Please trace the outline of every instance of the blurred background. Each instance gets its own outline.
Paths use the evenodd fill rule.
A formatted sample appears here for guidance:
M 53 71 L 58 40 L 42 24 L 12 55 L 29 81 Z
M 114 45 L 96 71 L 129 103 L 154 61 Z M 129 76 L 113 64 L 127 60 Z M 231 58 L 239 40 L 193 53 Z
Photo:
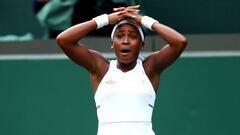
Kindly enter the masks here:
M 1 0 L 0 5 L 0 134 L 6 135 L 94 135 L 97 131 L 97 121 L 95 105 L 87 71 L 75 64 L 67 58 L 56 44 L 55 38 L 60 32 L 73 25 L 93 18 L 104 13 L 111 13 L 114 7 L 133 5 L 141 5 L 141 14 L 150 16 L 184 34 L 188 39 L 188 47 L 178 60 L 162 74 L 153 116 L 153 128 L 157 135 L 239 135 L 240 107 L 240 70 L 240 0 L 184 0 L 180 1 L 176 0 L 55 0 L 26 0 L 22 1 L 14 0 Z M 110 33 L 113 26 L 108 26 L 99 30 L 91 32 L 87 37 L 81 40 L 88 47 L 102 52 L 109 60 L 115 57 L 111 49 Z M 153 33 L 145 29 L 146 33 L 145 47 L 142 53 L 143 56 L 162 47 L 166 43 Z

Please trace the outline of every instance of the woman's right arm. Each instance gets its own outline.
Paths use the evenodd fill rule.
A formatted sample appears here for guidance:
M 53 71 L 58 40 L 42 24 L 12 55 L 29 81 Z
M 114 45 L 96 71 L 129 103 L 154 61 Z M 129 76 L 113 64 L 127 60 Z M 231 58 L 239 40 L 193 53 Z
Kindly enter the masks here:
M 73 26 L 63 32 L 57 36 L 57 39 L 56 39 L 59 45 L 66 55 L 72 60 L 76 63 L 85 68 L 90 72 L 96 72 L 96 70 L 97 64 L 96 59 L 100 59 L 104 60 L 104 59 L 100 54 L 95 51 L 91 50 L 87 48 L 81 43 L 78 42 L 79 40 L 90 32 L 94 30 L 97 26 L 95 21 L 93 20 L 89 20 L 91 21 L 84 22 Z
M 81 42 L 77 42 L 85 36 L 90 32 L 94 30 L 98 27 L 98 25 L 95 20 L 90 20 L 73 26 L 64 31 L 58 35 L 56 39 L 58 44 L 67 56 L 76 63 L 83 67 L 93 74 L 99 72 L 97 71 L 102 70 L 98 68 L 104 68 L 103 66 L 108 64 L 105 58 L 97 52 L 93 50 L 91 50 L 84 46 Z M 116 23 L 125 17 L 127 12 L 129 12 L 136 13 L 140 11 L 138 10 L 139 6 L 132 6 L 128 7 L 123 7 L 117 8 L 114 13 L 107 15 L 109 25 L 110 24 L 114 24 Z

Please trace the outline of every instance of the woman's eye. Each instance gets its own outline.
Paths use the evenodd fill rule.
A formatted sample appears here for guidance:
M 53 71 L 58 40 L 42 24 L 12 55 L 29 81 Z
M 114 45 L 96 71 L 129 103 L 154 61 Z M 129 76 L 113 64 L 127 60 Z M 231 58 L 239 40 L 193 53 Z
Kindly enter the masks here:
M 116 38 L 120 39 L 124 36 L 121 35 L 116 35 Z
M 131 39 L 135 39 L 139 37 L 136 35 L 131 35 L 129 36 Z

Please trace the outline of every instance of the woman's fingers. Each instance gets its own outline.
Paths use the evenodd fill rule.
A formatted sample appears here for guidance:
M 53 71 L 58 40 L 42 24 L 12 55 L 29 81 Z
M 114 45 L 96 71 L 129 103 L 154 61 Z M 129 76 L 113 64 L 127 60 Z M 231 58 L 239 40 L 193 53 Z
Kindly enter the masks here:
M 116 12 L 124 10 L 126 8 L 124 7 L 120 7 L 116 8 L 112 8 L 114 9 L 112 10 Z
M 141 6 L 139 5 L 135 5 L 137 6 L 129 6 L 126 8 L 133 9 L 137 9 Z
M 141 7 L 138 5 L 137 6 L 121 7 L 115 8 L 112 10 L 116 11 L 111 14 L 109 14 L 109 22 L 110 24 L 114 24 L 120 21 L 125 18 L 129 18 L 134 20 L 137 18 L 135 17 L 139 15 L 137 14 L 141 11 L 137 8 Z
M 141 5 L 135 5 L 137 6 L 133 6 L 123 7 L 113 8 L 113 11 L 117 12 L 118 11 L 122 11 L 128 9 L 133 9 L 137 10 L 140 6 Z
M 116 14 L 121 15 L 129 13 L 133 14 L 137 14 L 141 11 L 140 10 L 132 9 L 127 9 L 120 11 Z
M 139 13 L 141 11 L 137 9 L 127 9 L 127 12 L 132 13 Z

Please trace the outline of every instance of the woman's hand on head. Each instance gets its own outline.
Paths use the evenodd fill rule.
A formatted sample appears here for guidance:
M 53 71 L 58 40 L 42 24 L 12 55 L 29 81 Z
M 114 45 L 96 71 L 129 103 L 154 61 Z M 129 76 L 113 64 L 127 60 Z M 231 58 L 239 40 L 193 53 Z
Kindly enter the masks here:
M 109 24 L 114 24 L 122 20 L 127 18 L 130 19 L 134 20 L 135 21 L 140 24 L 141 22 L 141 16 L 138 14 L 140 10 L 139 9 L 140 6 L 138 5 L 136 6 L 132 6 L 124 7 L 114 8 L 113 10 L 114 12 L 110 14 L 109 15 Z
M 133 12 L 134 14 L 134 12 L 137 13 L 139 12 L 139 9 L 140 5 L 137 5 L 135 6 L 122 7 L 114 8 L 113 9 L 114 12 L 123 11 Z

